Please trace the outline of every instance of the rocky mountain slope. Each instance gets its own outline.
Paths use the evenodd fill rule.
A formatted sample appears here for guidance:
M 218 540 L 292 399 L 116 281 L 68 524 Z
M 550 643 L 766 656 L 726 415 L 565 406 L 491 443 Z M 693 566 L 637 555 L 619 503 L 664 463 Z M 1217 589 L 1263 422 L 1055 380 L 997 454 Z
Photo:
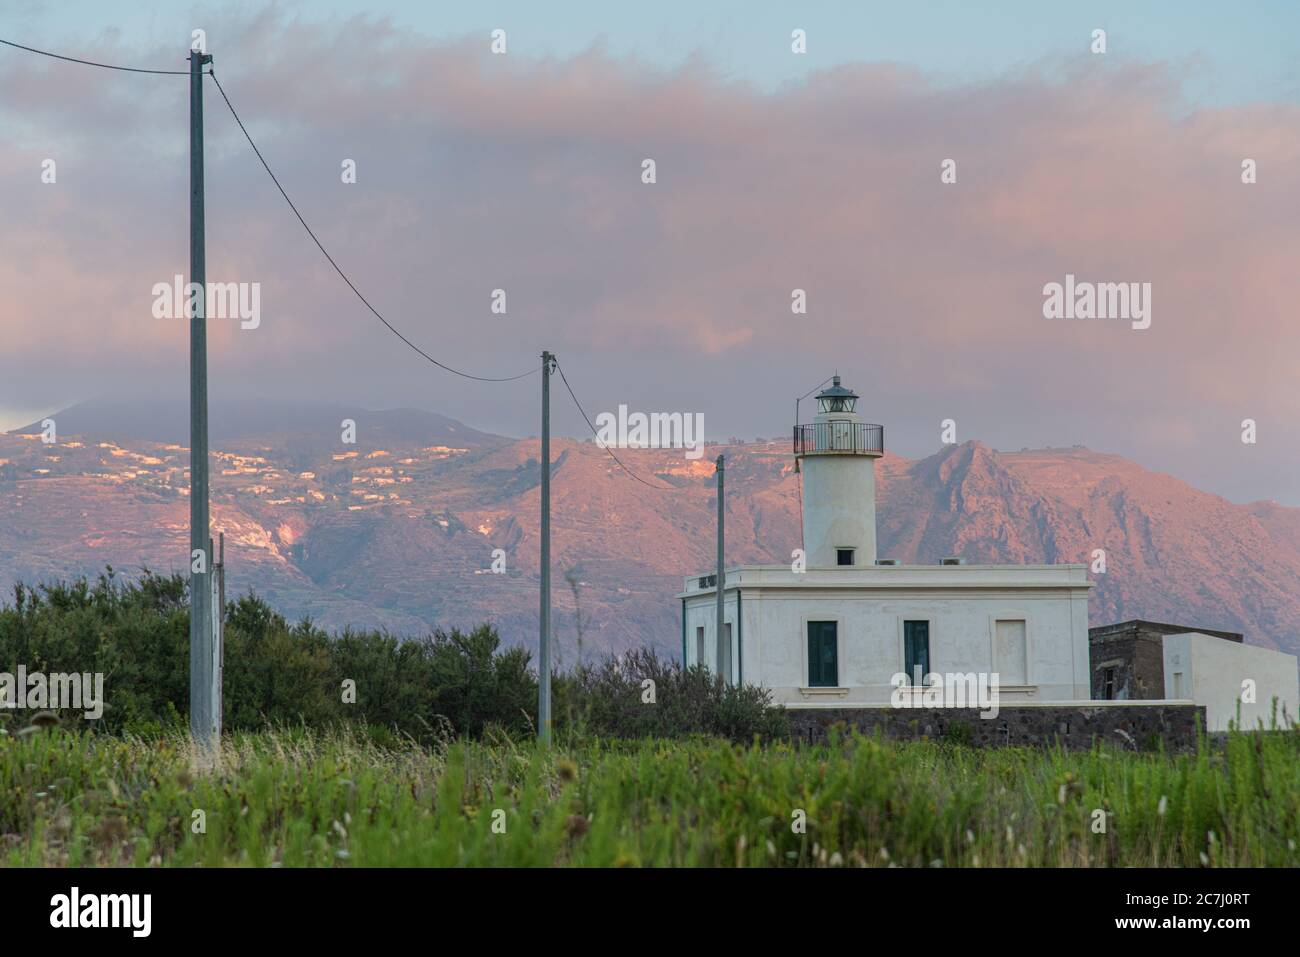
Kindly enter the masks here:
M 291 616 L 309 615 L 325 627 L 380 626 L 404 634 L 492 620 L 509 641 L 536 644 L 539 442 L 490 436 L 443 417 L 412 411 L 357 414 L 357 443 L 341 443 L 342 409 L 304 406 L 290 411 L 260 407 L 222 416 L 228 426 L 213 436 L 213 523 L 225 533 L 230 591 L 255 590 Z M 1137 617 L 1243 631 L 1251 642 L 1300 653 L 1300 510 L 1267 503 L 1236 505 L 1114 455 L 1077 448 L 1002 453 L 972 441 L 915 461 L 888 455 L 878 463 L 880 555 L 910 562 L 960 555 L 973 562 L 1092 562 L 1097 548 L 1105 551 L 1106 572 L 1095 575 L 1090 609 L 1093 624 Z M 708 571 L 714 560 L 713 456 L 728 454 L 728 562 L 785 562 L 800 543 L 798 478 L 785 440 L 714 447 L 694 463 L 669 449 L 619 453 L 639 473 L 672 487 L 660 492 L 633 481 L 594 443 L 558 438 L 553 443 L 553 535 L 555 626 L 562 664 L 589 652 L 650 644 L 672 652 L 679 644 L 677 593 L 686 575 Z M 182 570 L 188 549 L 187 450 L 183 446 L 184 419 L 152 430 L 71 410 L 58 416 L 58 443 L 43 444 L 35 427 L 0 436 L 0 587 L 117 569 Z M 505 571 L 493 572 L 494 551 Z

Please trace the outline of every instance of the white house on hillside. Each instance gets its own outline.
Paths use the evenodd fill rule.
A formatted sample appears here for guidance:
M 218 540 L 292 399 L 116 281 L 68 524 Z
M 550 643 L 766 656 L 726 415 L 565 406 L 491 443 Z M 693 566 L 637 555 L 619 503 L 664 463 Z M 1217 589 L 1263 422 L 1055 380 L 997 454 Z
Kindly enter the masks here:
M 1003 703 L 1087 700 L 1091 696 L 1086 565 L 969 565 L 950 558 L 938 565 L 904 565 L 876 557 L 875 460 L 883 454 L 883 427 L 860 422 L 855 408 L 858 397 L 835 377 L 833 385 L 817 395 L 818 411 L 812 423 L 794 426 L 794 452 L 802 480 L 802 563 L 795 554 L 790 565 L 741 566 L 726 570 L 724 586 L 724 634 L 731 645 L 729 680 L 766 686 L 779 704 L 835 707 L 889 704 L 896 674 L 997 674 Z M 681 594 L 683 659 L 686 664 L 717 664 L 715 574 L 691 576 Z

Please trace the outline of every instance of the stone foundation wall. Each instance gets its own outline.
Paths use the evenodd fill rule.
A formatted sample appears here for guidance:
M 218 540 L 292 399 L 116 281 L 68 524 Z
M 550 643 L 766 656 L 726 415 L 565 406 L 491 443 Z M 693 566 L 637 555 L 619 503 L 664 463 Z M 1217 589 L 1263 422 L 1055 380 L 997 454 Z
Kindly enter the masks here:
M 813 743 L 824 742 L 832 726 L 857 730 L 869 737 L 879 731 L 884 738 L 895 740 L 944 740 L 984 747 L 1015 746 L 1049 746 L 1059 741 L 1067 750 L 1086 750 L 1099 741 L 1130 750 L 1157 750 L 1162 744 L 1167 752 L 1194 750 L 1198 715 L 1201 729 L 1205 727 L 1205 707 L 1201 705 L 1101 705 L 1082 703 L 1040 706 L 1002 706 L 996 718 L 981 719 L 979 709 L 899 709 L 883 707 L 824 709 L 789 709 L 792 739 Z

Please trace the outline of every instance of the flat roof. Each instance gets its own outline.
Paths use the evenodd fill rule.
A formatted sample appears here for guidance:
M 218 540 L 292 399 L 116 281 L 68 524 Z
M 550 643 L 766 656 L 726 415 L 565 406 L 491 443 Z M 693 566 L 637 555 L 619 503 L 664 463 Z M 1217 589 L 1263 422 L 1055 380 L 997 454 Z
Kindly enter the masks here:
M 1195 632 L 1244 644 L 1244 637 L 1242 633 L 1208 629 L 1203 627 L 1157 622 L 1141 619 L 1133 619 L 1117 623 L 1089 628 L 1089 640 L 1103 638 L 1141 630 L 1150 631 L 1163 635 L 1183 634 Z
M 725 588 L 811 590 L 850 590 L 945 589 L 1066 589 L 1084 591 L 1094 586 L 1087 576 L 1087 564 L 999 565 L 951 565 L 937 564 L 810 567 L 802 572 L 794 572 L 789 565 L 748 565 L 726 568 Z M 714 594 L 714 573 L 705 573 L 686 578 L 683 592 L 674 597 L 683 598 Z

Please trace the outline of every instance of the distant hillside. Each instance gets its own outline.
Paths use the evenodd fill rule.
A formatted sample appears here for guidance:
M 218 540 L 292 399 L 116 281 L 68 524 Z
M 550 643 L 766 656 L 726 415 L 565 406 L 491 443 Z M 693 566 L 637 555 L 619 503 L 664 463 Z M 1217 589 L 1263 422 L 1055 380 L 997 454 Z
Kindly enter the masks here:
M 508 641 L 536 644 L 539 442 L 496 437 L 425 412 L 346 413 L 334 407 L 304 406 L 214 413 L 213 522 L 226 533 L 230 586 L 237 592 L 253 588 L 291 616 L 310 615 L 327 628 L 374 624 L 402 633 L 493 620 Z M 971 441 L 914 461 L 888 455 L 878 462 L 880 555 L 927 563 L 955 553 L 975 562 L 1089 562 L 1094 548 L 1106 551 L 1107 573 L 1095 576 L 1090 608 L 1093 624 L 1138 617 L 1245 632 L 1247 641 L 1300 653 L 1300 510 L 1269 503 L 1234 504 L 1116 456 L 1076 448 L 1004 453 Z M 621 649 L 646 643 L 671 652 L 680 642 L 677 593 L 687 575 L 709 570 L 714 561 L 713 458 L 718 448 L 694 463 L 667 449 L 620 453 L 631 466 L 673 486 L 672 491 L 653 491 L 629 478 L 592 442 L 555 439 L 553 473 L 555 625 L 561 660 L 576 660 L 580 627 L 585 650 Z M 0 435 L 0 586 L 96 572 L 105 566 L 184 569 L 188 515 L 184 419 L 150 426 L 145 412 L 78 433 L 106 413 L 74 408 L 58 415 L 60 445 L 49 447 L 15 434 Z M 728 562 L 785 562 L 800 543 L 797 477 L 785 442 L 728 446 Z M 359 421 L 357 445 L 340 444 L 338 422 L 347 416 Z M 123 437 L 149 428 L 182 441 Z M 491 573 L 494 549 L 505 553 L 506 574 Z
M 263 400 L 239 399 L 211 401 L 209 411 L 210 442 L 240 444 L 260 442 L 279 446 L 338 442 L 341 422 L 346 419 L 357 421 L 358 429 L 388 441 L 425 442 L 480 448 L 510 441 L 500 436 L 480 432 L 444 415 L 420 410 L 403 409 L 374 412 L 352 406 Z M 141 399 L 84 401 L 53 415 L 59 434 L 88 436 L 115 441 L 141 441 L 187 445 L 189 436 L 189 405 Z M 41 432 L 39 420 L 9 432 L 16 435 Z
M 1105 550 L 1107 574 L 1091 576 L 1095 584 L 1089 600 L 1091 623 L 1098 624 L 1136 617 L 1245 632 L 1249 642 L 1300 653 L 1300 510 L 1269 503 L 1237 505 L 1120 457 L 1077 448 L 1006 453 L 969 443 L 889 471 L 881 515 L 883 546 L 905 560 L 935 561 L 946 551 L 976 561 L 1035 562 L 1090 562 L 1093 549 Z

